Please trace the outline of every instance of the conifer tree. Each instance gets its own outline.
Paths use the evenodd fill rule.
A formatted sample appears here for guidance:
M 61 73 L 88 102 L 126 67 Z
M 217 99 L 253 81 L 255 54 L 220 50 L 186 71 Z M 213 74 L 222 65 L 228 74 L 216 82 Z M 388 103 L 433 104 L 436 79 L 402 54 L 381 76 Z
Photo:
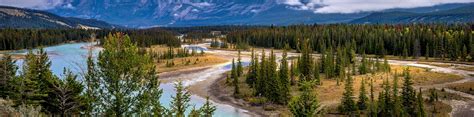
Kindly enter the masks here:
M 369 114 L 368 112 L 369 117 L 376 117 L 377 115 L 377 111 L 378 111 L 377 109 L 376 102 L 374 98 L 375 94 L 374 93 L 373 80 L 372 78 L 370 79 L 371 81 L 369 85 L 370 85 L 370 101 Z
M 198 110 L 202 113 L 202 117 L 212 117 L 213 114 L 216 109 L 216 106 L 212 105 L 210 102 L 209 97 L 206 97 L 206 103 Z
M 247 78 L 246 77 L 246 82 L 250 87 L 254 88 L 255 86 L 256 79 L 257 75 L 258 63 L 258 59 L 255 54 L 254 49 L 252 49 L 251 56 L 251 63 L 249 64 Z
M 172 96 L 172 98 L 170 110 L 173 114 L 173 116 L 178 117 L 185 117 L 185 113 L 187 108 L 190 106 L 189 103 L 191 94 L 189 93 L 183 85 L 181 81 L 178 81 L 180 82 L 174 84 L 174 85 L 176 92 L 175 96 Z
M 365 74 L 369 72 L 367 59 L 364 51 L 362 54 L 361 64 L 360 62 L 359 71 L 360 74 Z
M 384 90 L 380 92 L 378 102 L 379 115 L 382 116 L 391 116 L 392 114 L 392 108 L 393 103 L 391 97 L 391 90 L 389 82 L 387 78 L 385 78 L 382 85 L 383 89 Z
M 283 52 L 281 61 L 280 65 L 279 74 L 278 73 L 279 80 L 281 84 L 280 88 L 281 94 L 280 92 L 281 98 L 281 102 L 286 103 L 288 102 L 290 94 L 289 92 L 290 84 L 288 65 L 287 56 L 287 49 L 285 49 Z M 288 47 L 284 47 L 287 48 L 289 48 L 288 45 L 285 45 Z
M 300 76 L 300 80 L 303 79 L 307 81 L 312 80 L 313 76 L 312 78 L 313 73 L 312 73 L 313 68 L 312 67 L 313 63 L 311 55 L 312 51 L 311 47 L 309 47 L 309 41 L 305 39 L 303 44 L 302 42 L 301 49 L 302 47 L 300 59 L 298 62 L 298 70 L 301 75 Z
M 292 98 L 292 99 L 289 104 L 288 107 L 293 116 L 298 117 L 311 117 L 318 116 L 318 115 L 320 112 L 319 107 L 320 109 L 319 101 L 318 103 L 317 97 L 312 88 L 312 85 L 308 82 L 303 82 L 301 85 L 301 89 L 302 91 L 299 96 Z
M 133 114 L 141 114 L 137 112 L 150 113 L 156 112 L 159 106 L 154 102 L 159 102 L 159 98 L 161 95 L 162 91 L 159 86 L 158 76 L 156 72 L 156 68 L 152 59 L 148 54 L 140 54 L 136 44 L 132 43 L 130 37 L 117 32 L 116 34 L 111 34 L 107 36 L 103 45 L 104 49 L 98 55 L 97 69 L 95 71 L 94 79 L 98 82 L 99 89 L 97 97 L 99 103 L 98 108 L 107 115 L 123 116 Z M 132 93 L 135 95 L 130 95 Z
M 237 68 L 236 74 L 237 72 L 237 77 L 241 77 L 243 73 L 243 68 L 241 60 L 241 52 L 239 49 L 238 54 L 237 65 L 236 69 Z
M 402 106 L 403 106 L 400 100 L 400 96 L 398 94 L 399 92 L 398 87 L 398 83 L 399 81 L 397 76 L 396 73 L 395 73 L 393 77 L 392 95 L 393 109 L 393 115 L 396 116 L 405 116 Z
M 315 82 L 317 85 L 322 85 L 322 82 L 320 76 L 320 67 L 319 62 L 315 62 L 316 64 L 314 66 L 314 71 L 313 69 L 314 76 L 313 74 Z
M 404 71 L 404 77 L 402 93 L 402 104 L 404 108 L 404 112 L 408 113 L 410 115 L 416 115 L 415 109 L 416 109 L 415 105 L 416 101 L 416 97 L 415 92 L 412 86 L 413 84 L 409 71 L 409 68 L 405 68 Z
M 12 83 L 15 77 L 16 77 L 17 67 L 15 64 L 16 61 L 12 59 L 10 55 L 6 55 L 2 58 L 0 58 L 0 98 L 7 99 L 5 98 L 10 97 L 9 95 L 13 93 L 12 90 Z
M 384 72 L 390 72 L 391 70 L 390 66 L 386 57 L 384 57 L 384 62 L 383 66 Z
M 341 100 L 341 106 L 339 107 L 340 111 L 341 112 L 348 115 L 353 115 L 356 113 L 354 113 L 357 109 L 356 102 L 354 101 L 353 86 L 352 82 L 353 84 L 352 78 L 351 76 L 347 76 L 345 83 L 345 86 L 342 99 Z
M 232 84 L 234 87 L 234 96 L 237 97 L 240 93 L 239 84 L 239 80 L 238 82 L 239 78 L 238 75 L 237 71 L 238 72 L 235 66 L 235 61 L 233 58 L 232 62 L 232 66 L 231 73 Z
M 425 111 L 424 108 L 424 100 L 423 100 L 421 88 L 420 87 L 419 92 L 417 96 L 417 103 L 416 101 L 417 105 L 416 103 L 417 107 L 416 106 L 417 110 L 416 108 L 417 116 L 418 117 L 425 117 L 427 116 Z
M 81 109 L 85 103 L 84 102 L 84 98 L 81 94 L 84 88 L 82 84 L 76 80 L 77 76 L 70 71 L 65 69 L 63 74 L 64 78 L 56 84 L 53 85 L 53 91 L 48 95 L 49 97 L 47 100 L 50 106 L 47 108 L 49 112 L 55 115 L 65 116 L 70 115 L 76 115 L 80 114 Z
M 368 106 L 367 101 L 368 103 L 367 91 L 366 93 L 365 85 L 365 81 L 366 80 L 362 79 L 360 88 L 359 93 L 359 98 L 357 104 L 359 110 L 366 110 Z

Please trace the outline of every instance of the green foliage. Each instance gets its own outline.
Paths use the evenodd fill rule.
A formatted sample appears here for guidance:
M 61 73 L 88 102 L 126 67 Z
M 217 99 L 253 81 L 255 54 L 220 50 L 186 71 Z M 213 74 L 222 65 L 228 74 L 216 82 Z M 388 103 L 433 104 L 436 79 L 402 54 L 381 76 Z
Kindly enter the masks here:
M 149 55 L 145 54 L 140 54 L 137 46 L 131 40 L 129 36 L 118 33 L 116 34 L 111 34 L 105 38 L 105 41 L 103 45 L 104 50 L 99 53 L 98 58 L 97 66 L 88 66 L 93 69 L 87 71 L 89 72 L 95 72 L 89 74 L 88 82 L 94 81 L 98 82 L 98 85 L 92 85 L 91 89 L 87 89 L 96 91 L 87 91 L 94 94 L 88 94 L 88 99 L 92 99 L 98 103 L 92 107 L 95 113 L 104 113 L 107 115 L 123 116 L 144 113 L 152 113 L 162 108 L 156 103 L 161 95 L 162 91 L 159 86 L 158 76 L 156 72 L 154 63 Z M 133 92 L 134 95 L 129 95 Z
M 49 96 L 47 100 L 47 101 L 50 106 L 48 106 L 47 110 L 55 115 L 65 116 L 68 115 L 79 115 L 85 103 L 84 99 L 85 99 L 81 94 L 83 91 L 84 87 L 81 83 L 77 81 L 77 75 L 74 74 L 70 71 L 65 69 L 63 75 L 63 79 L 65 80 L 59 80 L 58 83 L 52 85 L 54 90 L 47 95 Z
M 235 65 L 235 61 L 233 58 L 232 62 L 232 66 L 231 73 L 232 84 L 234 87 L 234 97 L 238 97 L 239 93 L 240 95 L 239 82 L 238 69 L 236 69 Z
M 290 78 L 288 66 L 287 55 L 287 50 L 284 50 L 283 52 L 278 76 L 279 76 L 279 80 L 281 84 L 280 88 L 282 88 L 278 91 L 281 91 L 281 97 L 280 102 L 287 103 L 290 97 Z
M 304 40 L 301 44 L 301 54 L 300 58 L 298 62 L 298 68 L 300 75 L 300 79 L 304 79 L 305 81 L 309 81 L 313 79 L 313 66 L 312 68 L 313 63 L 313 59 L 311 55 L 312 54 L 312 50 L 309 44 L 309 40 Z
M 423 96 L 421 89 L 420 87 L 417 97 L 417 101 L 416 102 L 417 108 L 416 106 L 417 117 L 426 117 L 427 115 L 424 108 L 424 100 L 422 96 Z
M 191 94 L 189 93 L 183 85 L 181 81 L 177 82 L 179 83 L 175 83 L 174 88 L 175 86 L 176 92 L 175 96 L 172 96 L 171 106 L 170 110 L 173 114 L 173 116 L 178 117 L 184 117 L 186 109 L 190 106 L 189 103 Z
M 8 97 L 13 93 L 12 90 L 13 90 L 11 85 L 13 81 L 16 76 L 17 69 L 18 69 L 16 65 L 15 64 L 16 61 L 12 59 L 10 55 L 6 55 L 2 58 L 0 58 L 0 98 L 6 99 Z
M 361 84 L 359 92 L 359 97 L 357 103 L 358 109 L 361 110 L 366 110 L 368 107 L 368 100 L 367 93 L 365 87 L 365 82 L 364 78 L 361 82 Z
M 413 83 L 409 72 L 409 68 L 405 68 L 403 73 L 404 77 L 403 84 L 402 95 L 402 104 L 404 108 L 404 112 L 405 112 L 411 115 L 415 115 L 417 114 L 415 110 L 416 108 L 416 94 L 413 87 L 412 88 Z
M 342 113 L 350 115 L 354 115 L 356 110 L 357 110 L 356 102 L 354 100 L 353 88 L 353 84 L 352 77 L 350 76 L 346 77 L 345 86 L 342 99 L 341 100 L 341 106 L 339 107 L 339 111 Z
M 312 84 L 311 84 L 308 82 L 304 82 L 301 84 L 301 88 L 302 90 L 299 96 L 292 98 L 288 106 L 289 109 L 293 116 L 298 117 L 310 117 L 319 116 L 321 113 L 320 105 L 317 99 L 316 93 L 315 95 L 312 88 Z
M 211 104 L 209 100 L 209 97 L 206 97 L 206 103 L 198 110 L 203 114 L 200 114 L 204 117 L 212 117 L 213 114 L 216 109 L 216 107 Z

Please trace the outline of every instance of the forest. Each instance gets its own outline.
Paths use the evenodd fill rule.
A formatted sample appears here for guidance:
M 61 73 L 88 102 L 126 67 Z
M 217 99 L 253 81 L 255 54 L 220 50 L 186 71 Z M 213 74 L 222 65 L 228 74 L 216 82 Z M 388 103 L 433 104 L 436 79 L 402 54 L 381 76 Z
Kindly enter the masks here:
M 106 36 L 113 33 L 122 32 L 127 34 L 131 37 L 133 42 L 136 42 L 138 46 L 147 47 L 151 45 L 160 44 L 165 44 L 176 47 L 180 45 L 180 41 L 174 36 L 172 32 L 158 29 L 129 30 L 91 30 L 69 29 L 0 29 L 0 50 L 8 50 L 29 49 L 38 47 L 43 46 L 48 46 L 71 42 L 83 42 L 88 41 L 93 36 L 102 39 Z M 104 42 L 103 40 L 100 42 Z
M 381 24 L 369 24 L 365 25 L 355 24 L 340 24 L 316 25 L 308 25 L 276 26 L 236 31 L 232 32 L 227 35 L 227 41 L 236 44 L 238 48 L 249 48 L 245 46 L 253 46 L 280 49 L 284 48 L 285 44 L 289 44 L 290 48 L 300 50 L 299 46 L 304 40 L 308 39 L 314 51 L 321 53 L 329 49 L 336 49 L 340 47 L 351 46 L 355 46 L 355 53 L 360 54 L 364 53 L 383 56 L 390 55 L 399 56 L 403 58 L 414 57 L 412 58 L 425 57 L 432 57 L 444 60 L 461 61 L 474 61 L 474 39 L 473 24 L 401 24 L 397 25 Z

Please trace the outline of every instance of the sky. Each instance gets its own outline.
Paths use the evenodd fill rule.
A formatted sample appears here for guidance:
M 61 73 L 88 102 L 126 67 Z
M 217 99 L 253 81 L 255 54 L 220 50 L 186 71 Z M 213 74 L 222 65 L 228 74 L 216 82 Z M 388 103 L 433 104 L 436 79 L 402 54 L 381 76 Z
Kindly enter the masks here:
M 312 11 L 316 13 L 354 13 L 368 11 L 379 11 L 387 9 L 400 8 L 410 8 L 431 6 L 440 4 L 453 3 L 469 3 L 474 2 L 474 0 L 275 0 L 275 2 L 278 1 L 291 7 L 298 10 L 308 10 Z M 74 7 L 69 4 L 64 6 L 64 0 L 0 0 L 0 5 L 14 6 L 17 7 L 39 9 L 41 10 L 53 8 L 57 6 L 62 5 L 62 7 Z

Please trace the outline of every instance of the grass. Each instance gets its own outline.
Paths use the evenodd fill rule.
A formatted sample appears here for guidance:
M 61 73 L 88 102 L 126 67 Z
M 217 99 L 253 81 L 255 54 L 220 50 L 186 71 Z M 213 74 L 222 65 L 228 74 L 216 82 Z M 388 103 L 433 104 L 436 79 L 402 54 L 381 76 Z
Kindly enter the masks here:
M 448 85 L 447 89 L 448 88 L 452 89 L 458 91 L 459 91 L 473 95 L 474 95 L 474 82 L 472 81 L 469 82 L 461 83 L 452 84 Z
M 173 61 L 175 65 L 170 67 L 165 65 L 167 60 L 161 60 L 158 62 L 157 63 L 157 70 L 159 73 L 173 71 L 177 70 L 190 68 L 199 67 L 209 66 L 223 63 L 227 62 L 227 60 L 210 54 L 206 54 L 202 56 L 196 56 L 180 58 L 176 58 L 168 61 Z

